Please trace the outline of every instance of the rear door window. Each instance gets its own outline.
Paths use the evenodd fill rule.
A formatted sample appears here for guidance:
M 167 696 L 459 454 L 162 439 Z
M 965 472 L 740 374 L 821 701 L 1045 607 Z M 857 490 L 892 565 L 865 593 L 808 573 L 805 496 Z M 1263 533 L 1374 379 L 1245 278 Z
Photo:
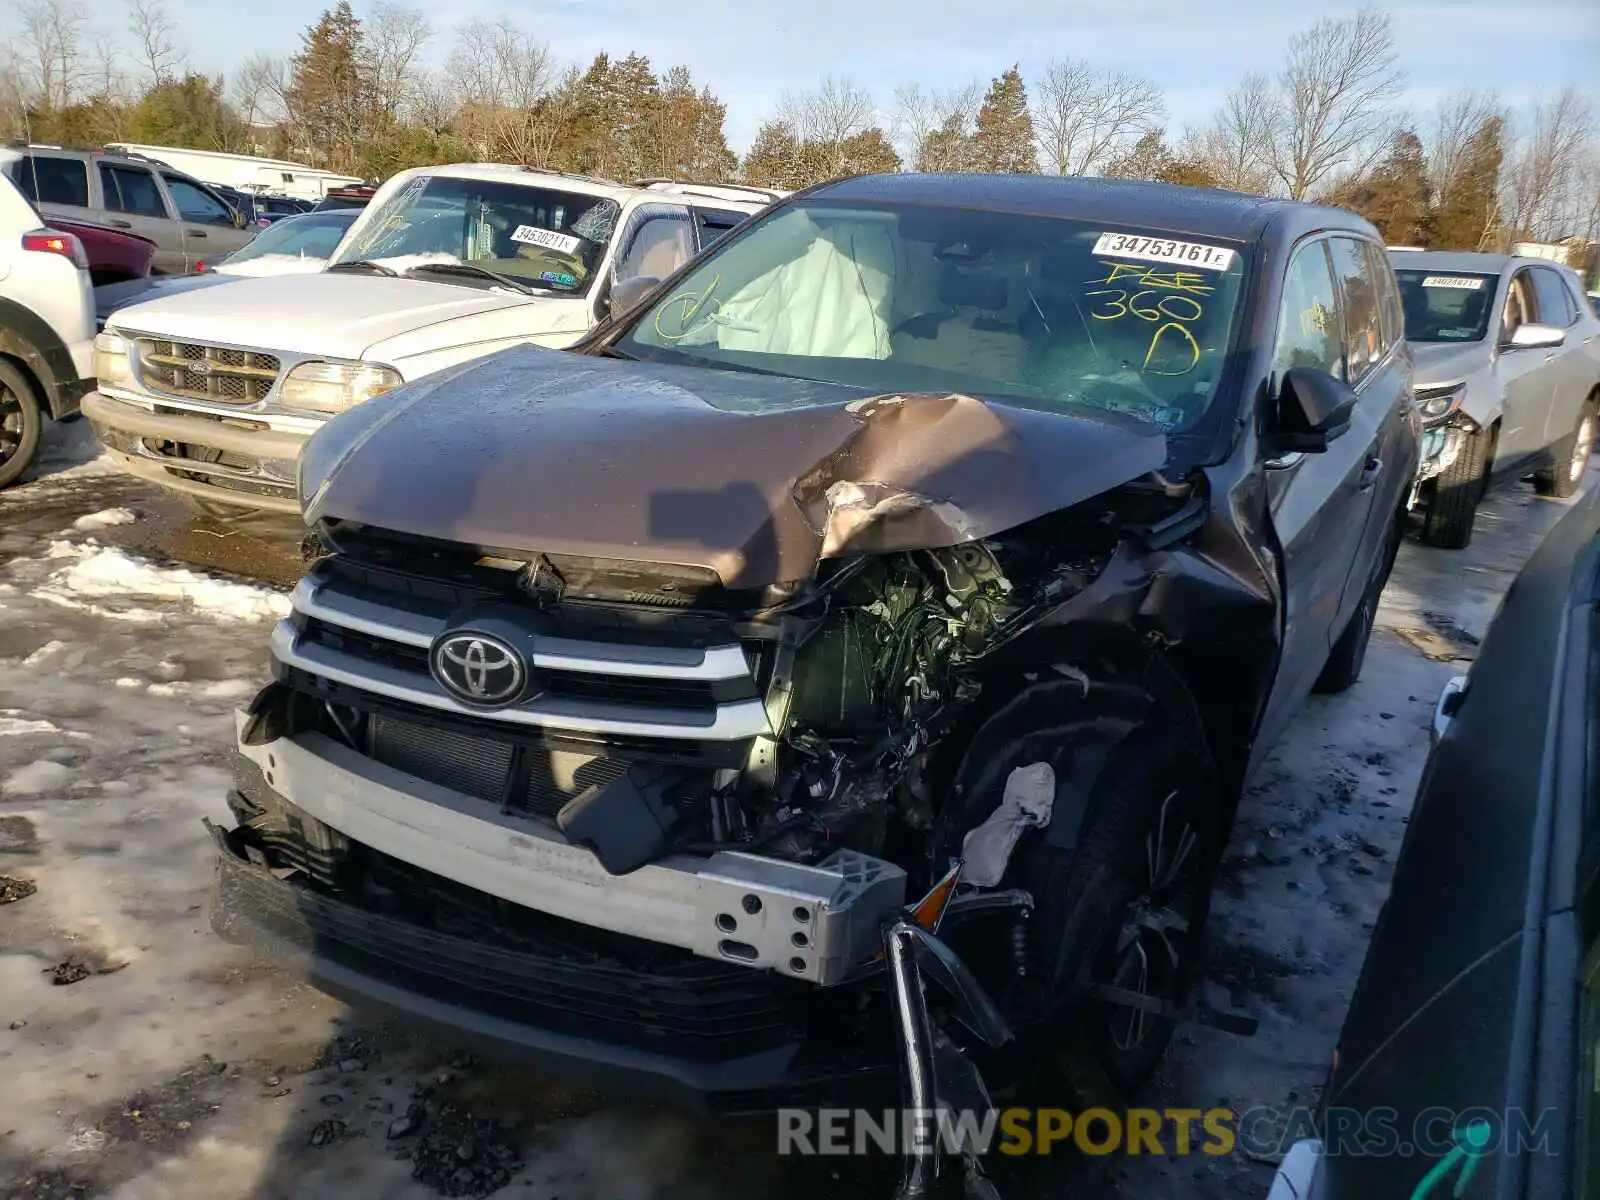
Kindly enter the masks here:
M 1343 349 L 1337 301 L 1324 240 L 1319 239 L 1302 245 L 1296 252 L 1286 275 L 1273 363 L 1273 371 L 1280 375 L 1292 367 L 1301 366 L 1316 368 L 1338 377 L 1343 369 Z
M 87 168 L 81 160 L 40 155 L 27 155 L 18 160 L 13 178 L 18 187 L 30 200 L 39 203 L 84 207 L 89 205 Z
M 165 219 L 168 215 L 153 174 L 143 168 L 102 165 L 100 171 L 107 210 L 132 215 Z
M 699 240 L 699 245 L 702 250 L 712 245 L 747 219 L 745 215 L 736 211 L 702 208 L 694 208 L 693 212 Z
M 1576 308 L 1562 279 L 1556 271 L 1546 268 L 1533 268 L 1531 273 L 1540 323 L 1563 328 L 1569 327 L 1577 321 Z
M 1359 384 L 1384 355 L 1382 303 L 1376 275 L 1366 254 L 1364 242 L 1355 238 L 1335 237 L 1328 240 L 1343 317 L 1346 380 L 1353 386 Z

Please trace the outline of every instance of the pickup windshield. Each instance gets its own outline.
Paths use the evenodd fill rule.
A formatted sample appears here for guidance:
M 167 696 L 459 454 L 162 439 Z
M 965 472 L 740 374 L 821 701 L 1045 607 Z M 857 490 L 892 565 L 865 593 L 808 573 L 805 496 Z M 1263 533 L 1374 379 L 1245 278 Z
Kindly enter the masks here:
M 1402 298 L 1406 340 L 1414 342 L 1481 341 L 1487 333 L 1498 279 L 1497 275 L 1408 269 L 1395 271 Z
M 613 232 L 620 209 L 610 198 L 504 180 L 421 176 L 414 179 L 362 220 L 361 228 L 342 247 L 334 264 L 367 261 L 385 262 L 400 272 L 428 262 L 469 263 L 543 291 L 575 295 L 587 293 Z M 425 275 L 431 281 L 482 287 L 494 286 L 493 277 L 466 272 L 448 275 L 436 272 Z
M 1221 377 L 1237 318 L 1246 251 L 1210 240 L 1114 229 L 1070 219 L 912 205 L 840 205 L 817 200 L 781 211 L 710 251 L 675 287 L 634 319 L 614 348 L 629 357 L 783 375 L 894 391 L 953 391 L 1011 397 L 1043 407 L 1105 409 L 1127 413 L 1172 433 L 1191 427 L 1203 416 Z

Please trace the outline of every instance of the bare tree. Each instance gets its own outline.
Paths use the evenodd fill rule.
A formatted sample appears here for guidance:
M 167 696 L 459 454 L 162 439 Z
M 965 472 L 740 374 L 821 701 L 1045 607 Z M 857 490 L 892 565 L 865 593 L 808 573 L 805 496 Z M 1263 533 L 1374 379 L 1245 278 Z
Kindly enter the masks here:
M 140 67 L 147 74 L 149 85 L 155 85 L 169 81 L 184 64 L 185 56 L 176 47 L 174 40 L 175 27 L 161 0 L 127 0 L 127 24 L 138 50 Z
M 80 0 L 23 0 L 20 9 L 19 56 L 25 65 L 24 77 L 30 102 L 48 108 L 66 108 L 76 99 L 84 79 L 84 36 L 89 14 Z
M 1209 129 L 1190 142 L 1188 152 L 1202 161 L 1221 187 L 1247 192 L 1264 193 L 1272 188 L 1273 174 L 1270 165 L 1274 95 L 1270 81 L 1262 74 L 1252 73 L 1246 75 L 1226 96 Z
M 905 162 L 916 164 L 922 169 L 930 139 L 944 129 L 964 138 L 971 135 L 983 92 L 982 84 L 974 81 L 965 85 L 946 89 L 929 89 L 917 84 L 903 85 L 897 88 L 889 133 L 890 139 Z
M 1325 18 L 1291 39 L 1274 112 L 1270 150 L 1272 169 L 1293 199 L 1305 199 L 1318 184 L 1339 173 L 1362 172 L 1384 152 L 1393 126 L 1391 107 L 1401 92 L 1405 76 L 1397 64 L 1390 17 L 1374 9 L 1362 9 L 1347 18 Z
M 778 117 L 801 141 L 832 147 L 872 128 L 876 118 L 876 109 L 871 93 L 848 77 L 825 76 L 815 90 L 785 93 L 780 103 Z
M 1034 120 L 1047 165 L 1059 173 L 1081 175 L 1094 173 L 1146 132 L 1159 128 L 1166 112 L 1161 92 L 1151 81 L 1132 73 L 1098 68 L 1084 60 L 1068 59 L 1050 63 L 1036 89 Z
M 1471 140 L 1491 117 L 1503 116 L 1496 95 L 1491 91 L 1475 89 L 1457 89 L 1445 96 L 1438 104 L 1427 141 L 1429 177 L 1433 203 L 1437 208 L 1448 204 L 1455 184 L 1467 161 Z
M 230 98 L 247 131 L 253 131 L 263 126 L 280 124 L 288 117 L 285 99 L 289 76 L 288 66 L 283 59 L 257 53 L 248 59 L 233 77 Z
M 454 82 L 442 71 L 420 69 L 415 73 L 402 114 L 406 122 L 420 126 L 435 134 L 441 133 L 449 128 L 460 106 L 460 94 Z
M 362 22 L 362 46 L 374 91 L 374 100 L 379 110 L 388 117 L 395 117 L 411 98 L 410 92 L 416 83 L 417 57 L 432 36 L 433 31 L 425 15 L 417 10 L 380 0 Z
M 24 63 L 9 46 L 0 46 L 0 137 L 9 138 L 26 137 L 30 88 Z
M 555 81 L 556 63 L 549 45 L 504 17 L 494 21 L 476 20 L 458 26 L 448 66 L 449 73 L 457 82 L 462 100 L 468 104 L 506 108 L 531 108 L 547 95 Z
M 1527 131 L 1517 138 L 1502 177 L 1501 218 L 1512 231 L 1530 233 L 1538 237 L 1561 237 L 1586 223 L 1587 197 L 1580 192 L 1587 165 L 1586 151 L 1592 153 L 1596 117 L 1591 103 L 1576 87 L 1568 86 L 1551 98 L 1536 105 L 1523 123 Z

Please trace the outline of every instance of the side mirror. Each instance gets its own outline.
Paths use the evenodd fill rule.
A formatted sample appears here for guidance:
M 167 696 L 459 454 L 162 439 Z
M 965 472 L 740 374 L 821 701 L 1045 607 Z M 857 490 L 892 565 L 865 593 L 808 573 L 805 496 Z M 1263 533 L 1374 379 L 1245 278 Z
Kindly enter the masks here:
M 1562 345 L 1565 339 L 1565 331 L 1558 327 L 1537 323 L 1524 323 L 1515 330 L 1506 345 L 1512 349 L 1554 348 Z
M 1296 366 L 1286 371 L 1280 381 L 1274 410 L 1274 424 L 1268 435 L 1273 456 L 1291 452 L 1318 453 L 1325 451 L 1330 443 L 1348 430 L 1357 399 L 1353 389 L 1327 372 L 1312 367 Z
M 660 279 L 652 276 L 638 275 L 613 283 L 607 299 L 608 314 L 613 318 L 618 317 L 636 305 L 652 290 L 660 283 Z

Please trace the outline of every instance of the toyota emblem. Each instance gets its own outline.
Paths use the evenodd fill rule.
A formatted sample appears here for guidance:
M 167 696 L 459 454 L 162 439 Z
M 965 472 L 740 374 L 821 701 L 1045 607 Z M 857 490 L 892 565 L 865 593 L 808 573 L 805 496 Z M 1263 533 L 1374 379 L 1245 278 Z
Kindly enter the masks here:
M 491 635 L 477 632 L 464 631 L 444 635 L 435 642 L 430 654 L 430 668 L 436 680 L 452 696 L 467 703 L 485 707 L 506 706 L 522 696 L 528 677 L 528 669 L 522 655 L 509 644 Z

